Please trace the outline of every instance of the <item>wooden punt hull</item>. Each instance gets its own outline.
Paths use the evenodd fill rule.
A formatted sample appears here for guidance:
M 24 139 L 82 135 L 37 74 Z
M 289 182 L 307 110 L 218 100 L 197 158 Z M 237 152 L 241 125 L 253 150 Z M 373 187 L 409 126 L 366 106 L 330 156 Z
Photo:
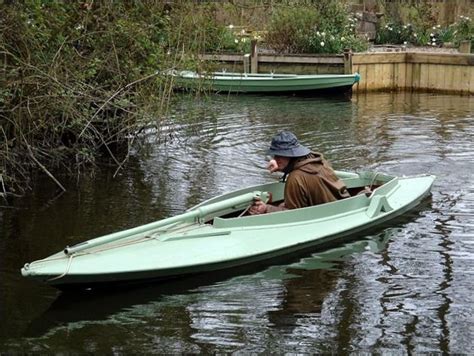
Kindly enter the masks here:
M 189 71 L 172 72 L 176 81 L 176 85 L 180 88 L 189 90 L 202 89 L 207 89 L 218 92 L 231 93 L 288 93 L 329 90 L 338 90 L 343 91 L 349 89 L 361 79 L 359 73 L 351 74 L 305 75 L 285 74 L 249 74 L 235 73 L 217 72 L 204 75 Z
M 276 201 L 283 198 L 284 183 L 276 182 L 247 188 L 219 196 L 204 202 L 177 216 L 94 239 L 69 247 L 51 256 L 25 265 L 21 270 L 23 276 L 63 289 L 97 287 L 116 284 L 172 278 L 190 274 L 210 272 L 262 261 L 343 239 L 359 231 L 373 227 L 402 214 L 416 206 L 429 193 L 435 177 L 427 175 L 399 178 L 377 173 L 365 173 L 357 174 L 337 172 L 351 189 L 368 185 L 378 186 L 369 197 L 363 194 L 339 201 L 316 206 L 255 216 L 237 216 L 257 197 L 264 197 L 269 191 Z

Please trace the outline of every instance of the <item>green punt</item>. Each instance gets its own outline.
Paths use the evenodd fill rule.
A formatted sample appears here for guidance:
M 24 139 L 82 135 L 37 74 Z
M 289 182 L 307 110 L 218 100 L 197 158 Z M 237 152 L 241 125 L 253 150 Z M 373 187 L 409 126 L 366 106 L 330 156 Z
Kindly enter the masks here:
M 238 73 L 216 72 L 208 74 L 200 74 L 190 71 L 184 71 L 178 72 L 174 71 L 169 73 L 175 78 L 177 87 L 184 89 L 208 89 L 219 92 L 244 93 L 274 93 L 297 92 L 324 90 L 348 90 L 361 79 L 359 73 L 349 74 L 307 75 L 285 74 L 248 74 Z
M 23 276 L 62 289 L 98 287 L 116 284 L 163 279 L 230 268 L 273 258 L 347 238 L 354 233 L 377 225 L 404 213 L 418 204 L 429 193 L 435 177 L 431 175 L 396 177 L 378 173 L 356 173 L 337 172 L 354 195 L 350 198 L 322 205 L 255 216 L 241 215 L 255 198 L 265 199 L 271 195 L 274 202 L 283 200 L 284 183 L 276 182 L 250 187 L 219 196 L 204 202 L 179 215 L 127 230 L 114 233 L 74 245 L 44 259 L 25 264 L 21 271 Z M 358 193 L 364 186 L 372 186 L 373 190 L 370 196 Z

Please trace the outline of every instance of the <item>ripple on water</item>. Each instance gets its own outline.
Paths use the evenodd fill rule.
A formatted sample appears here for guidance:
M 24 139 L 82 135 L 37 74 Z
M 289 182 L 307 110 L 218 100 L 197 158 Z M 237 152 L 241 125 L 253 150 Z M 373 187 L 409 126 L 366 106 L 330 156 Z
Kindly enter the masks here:
M 9 259 L 0 258 L 8 272 L 4 275 L 9 287 L 0 294 L 4 325 L 0 338 L 0 348 L 20 352 L 52 350 L 56 352 L 135 353 L 333 353 L 468 353 L 473 347 L 473 322 L 474 190 L 473 182 L 474 133 L 474 98 L 406 93 L 356 95 L 350 99 L 243 96 L 216 96 L 204 101 L 196 99 L 184 101 L 172 109 L 170 117 L 162 123 L 160 140 L 152 137 L 137 165 L 121 171 L 115 179 L 100 176 L 69 192 L 45 208 L 33 200 L 3 225 L 0 254 L 8 253 Z M 131 293 L 123 292 L 90 301 L 82 300 L 48 308 L 57 295 L 14 280 L 19 265 L 36 253 L 63 248 L 65 236 L 90 236 L 106 226 L 109 231 L 147 219 L 171 215 L 212 196 L 240 187 L 277 179 L 265 171 L 265 155 L 271 137 L 280 130 L 293 130 L 304 145 L 324 153 L 336 169 L 381 171 L 401 175 L 427 173 L 437 175 L 431 195 L 420 207 L 376 231 L 362 234 L 357 242 L 318 252 L 304 258 L 245 275 L 220 280 L 211 274 L 197 286 L 181 286 L 168 293 L 149 287 Z M 39 319 L 40 336 L 22 337 L 32 319 Z

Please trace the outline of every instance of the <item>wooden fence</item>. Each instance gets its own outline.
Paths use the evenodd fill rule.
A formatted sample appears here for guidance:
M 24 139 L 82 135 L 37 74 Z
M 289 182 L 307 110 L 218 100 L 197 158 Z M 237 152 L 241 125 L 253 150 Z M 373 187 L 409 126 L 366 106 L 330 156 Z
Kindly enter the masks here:
M 360 73 L 362 79 L 358 85 L 353 90 L 360 92 L 379 90 L 407 90 L 464 94 L 470 95 L 474 93 L 474 55 L 468 54 L 448 54 L 413 52 L 401 52 L 397 53 L 360 53 L 352 55 L 352 68 L 354 72 Z
M 381 91 L 415 91 L 438 92 L 468 95 L 474 94 L 474 54 L 457 54 L 422 52 L 392 52 L 358 53 L 352 54 L 347 52 L 343 55 L 293 55 L 259 54 L 255 51 L 250 55 L 204 55 L 201 59 L 214 61 L 218 70 L 225 70 L 237 72 L 267 73 L 271 72 L 280 73 L 311 74 L 337 74 L 359 72 L 362 80 L 352 88 L 354 92 Z

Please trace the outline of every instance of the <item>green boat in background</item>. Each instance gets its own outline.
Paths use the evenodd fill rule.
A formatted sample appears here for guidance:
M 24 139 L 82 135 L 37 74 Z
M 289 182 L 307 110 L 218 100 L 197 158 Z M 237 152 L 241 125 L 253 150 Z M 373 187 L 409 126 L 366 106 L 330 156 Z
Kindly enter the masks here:
M 217 72 L 205 74 L 201 74 L 190 71 L 172 71 L 167 73 L 175 78 L 175 85 L 179 88 L 187 90 L 206 89 L 217 92 L 234 93 L 292 93 L 314 91 L 347 91 L 356 83 L 361 79 L 359 73 L 351 74 L 300 75 L 294 74 L 265 74 L 243 73 Z
M 244 214 L 255 199 L 268 200 L 270 196 L 274 205 L 283 200 L 284 183 L 276 182 L 250 187 L 212 198 L 179 215 L 94 239 L 69 247 L 44 259 L 25 264 L 21 271 L 23 276 L 62 289 L 91 288 L 153 280 L 160 280 L 198 273 L 206 273 L 263 261 L 315 247 L 349 239 L 354 233 L 378 225 L 402 214 L 416 206 L 429 193 L 435 177 L 431 175 L 396 177 L 379 173 L 357 173 L 337 172 L 338 176 L 345 182 L 352 196 L 343 200 L 310 207 L 252 216 Z M 363 193 L 365 187 L 371 187 L 372 191 L 369 195 Z

